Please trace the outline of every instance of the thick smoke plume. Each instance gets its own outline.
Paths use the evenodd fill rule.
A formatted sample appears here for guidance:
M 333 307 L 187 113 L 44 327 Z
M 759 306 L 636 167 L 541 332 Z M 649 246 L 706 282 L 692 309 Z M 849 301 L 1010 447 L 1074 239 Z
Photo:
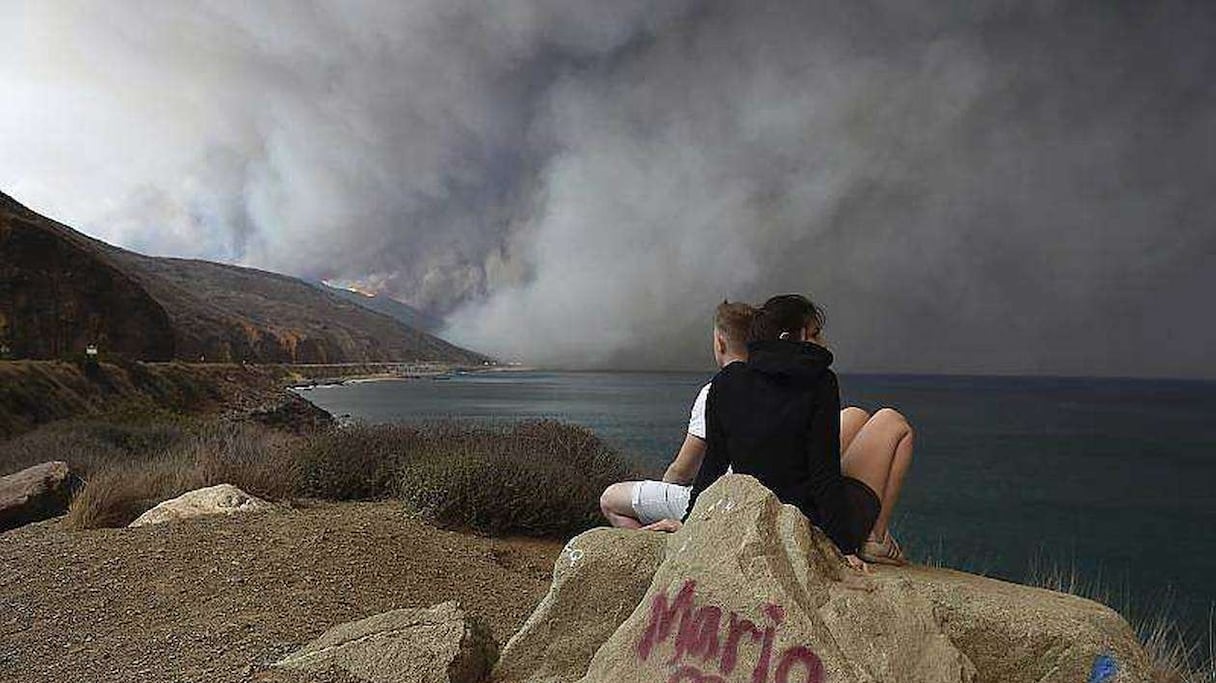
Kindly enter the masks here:
M 1209 2 L 1115 3 L 1037 2 L 568 0 L 363 2 L 30 2 L 1 3 L 0 187 L 37 209 L 137 251 L 225 260 L 320 279 L 358 283 L 448 318 L 451 339 L 506 358 L 568 367 L 705 367 L 711 308 L 724 297 L 755 300 L 783 291 L 810 292 L 829 309 L 828 335 L 845 370 L 1216 376 L 1216 323 L 1207 312 L 1216 284 L 1216 88 L 1216 6 Z

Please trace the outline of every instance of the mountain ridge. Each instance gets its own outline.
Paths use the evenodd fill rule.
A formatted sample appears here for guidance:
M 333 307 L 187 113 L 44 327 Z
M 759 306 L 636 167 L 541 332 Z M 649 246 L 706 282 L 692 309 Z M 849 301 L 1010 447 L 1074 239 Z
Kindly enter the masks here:
M 426 313 L 421 310 L 383 294 L 371 295 L 320 281 L 319 286 L 343 299 L 365 308 L 391 317 L 408 326 L 430 333 L 435 334 L 443 328 L 443 321 Z
M 83 351 L 88 344 L 142 360 L 195 360 L 237 362 L 320 363 L 427 361 L 479 364 L 489 361 L 488 357 L 457 346 L 381 312 L 364 307 L 312 283 L 280 273 L 196 259 L 146 256 L 103 242 L 34 212 L 0 191 L 0 346 L 7 346 L 10 355 L 25 358 L 60 358 Z

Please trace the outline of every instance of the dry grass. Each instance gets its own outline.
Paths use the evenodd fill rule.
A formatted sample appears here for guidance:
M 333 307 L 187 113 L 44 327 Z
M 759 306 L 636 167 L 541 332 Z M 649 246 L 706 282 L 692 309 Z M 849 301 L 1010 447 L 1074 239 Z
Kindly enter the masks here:
M 227 482 L 264 499 L 311 498 L 342 501 L 398 498 L 408 503 L 422 517 L 440 525 L 487 533 L 563 537 L 599 524 L 598 495 L 609 483 L 635 477 L 631 467 L 587 429 L 553 422 L 532 422 L 506 427 L 480 427 L 447 422 L 417 427 L 398 425 L 352 425 L 307 436 L 293 436 L 258 425 L 176 418 L 139 423 L 64 420 L 0 444 L 0 475 L 48 460 L 65 460 L 85 482 L 68 509 L 67 525 L 76 529 L 124 526 L 158 502 L 201 487 Z
M 399 474 L 407 461 L 417 456 L 422 444 L 435 440 L 437 433 L 425 434 L 421 428 L 402 425 L 385 424 L 381 425 L 354 425 L 336 428 L 312 438 L 298 450 L 295 459 L 297 470 L 297 493 L 302 496 L 334 500 L 378 500 L 392 497 Z
M 183 414 L 201 413 L 240 403 L 242 398 L 278 396 L 292 375 L 281 366 L 251 366 L 216 364 L 142 363 L 112 355 L 99 365 L 61 361 L 0 361 L 0 439 L 16 436 L 51 422 L 75 418 L 109 419 L 113 413 L 156 414 L 171 411 Z
M 406 501 L 422 516 L 438 524 L 494 534 L 509 533 L 556 537 L 584 530 L 599 522 L 598 496 L 608 484 L 632 477 L 632 467 L 587 429 L 549 421 L 523 423 L 509 427 L 478 427 L 445 422 L 419 427 L 396 425 L 358 425 L 341 428 L 310 440 L 297 456 L 300 495 L 338 500 L 371 500 L 395 497 Z
M 1151 618 L 1139 621 L 1135 625 L 1139 637 L 1153 664 L 1152 683 L 1216 683 L 1216 664 L 1213 660 L 1213 639 L 1211 622 L 1209 626 L 1206 661 L 1199 644 L 1189 641 L 1167 609 L 1164 608 Z
M 176 496 L 192 488 L 191 471 L 187 463 L 171 461 L 167 459 L 128 465 L 119 465 L 101 470 L 87 480 L 85 485 L 72 500 L 65 521 L 68 528 L 79 529 L 118 527 L 125 526 L 162 500 Z
M 90 412 L 105 391 L 101 385 L 94 385 L 75 364 L 64 362 L 20 362 L 0 361 L 0 438 L 20 433 L 40 424 Z
M 222 423 L 210 423 L 186 433 L 168 447 L 137 453 L 129 460 L 110 459 L 98 467 L 95 463 L 89 474 L 84 474 L 85 486 L 71 501 L 66 521 L 69 527 L 77 529 L 124 526 L 157 503 L 197 488 L 223 483 L 230 483 L 255 496 L 272 499 L 285 498 L 293 492 L 295 479 L 291 437 L 254 425 Z
M 48 460 L 61 460 L 69 463 L 78 475 L 84 477 L 118 463 L 141 462 L 181 441 L 185 435 L 188 422 L 168 417 L 137 422 L 86 420 L 57 422 L 0 444 L 0 475 L 11 473 Z
M 415 458 L 402 470 L 396 494 L 435 523 L 495 534 L 516 533 L 540 536 L 563 537 L 585 530 L 602 522 L 598 505 L 599 494 L 611 483 L 635 477 L 631 468 L 587 429 L 550 422 L 527 423 L 502 431 L 475 430 L 428 448 L 426 457 Z
M 1149 612 L 1144 613 L 1133 606 L 1126 590 L 1120 591 L 1101 581 L 1091 581 L 1081 577 L 1075 563 L 1066 566 L 1035 561 L 1031 566 L 1027 580 L 1028 584 L 1097 601 L 1115 608 L 1129 620 L 1150 659 L 1152 667 L 1151 683 L 1216 683 L 1216 637 L 1210 615 L 1206 644 L 1197 642 L 1182 629 L 1174 613 L 1172 600 L 1168 594 L 1163 599 L 1155 601 Z

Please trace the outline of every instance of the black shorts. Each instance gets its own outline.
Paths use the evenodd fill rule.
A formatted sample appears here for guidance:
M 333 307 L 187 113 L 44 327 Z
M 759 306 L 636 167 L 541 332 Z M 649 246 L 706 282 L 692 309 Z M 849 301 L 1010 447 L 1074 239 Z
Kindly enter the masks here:
M 840 497 L 834 504 L 838 509 L 824 511 L 824 530 L 837 546 L 846 554 L 851 554 L 860 549 L 868 537 L 881 511 L 881 499 L 865 482 L 844 476 Z

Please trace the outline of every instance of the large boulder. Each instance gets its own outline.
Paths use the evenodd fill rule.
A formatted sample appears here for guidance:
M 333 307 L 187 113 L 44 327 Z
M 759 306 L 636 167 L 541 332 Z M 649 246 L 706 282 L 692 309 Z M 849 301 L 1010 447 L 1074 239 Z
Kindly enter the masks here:
M 66 462 L 53 461 L 40 464 L 0 478 L 0 532 L 63 514 L 66 510 L 77 481 Z
M 947 639 L 928 600 L 903 587 L 890 588 L 845 571 L 837 548 L 793 507 L 783 505 L 752 477 L 734 475 L 723 478 L 702 495 L 682 531 L 671 537 L 666 558 L 657 571 L 644 599 L 594 656 L 583 683 L 696 683 L 739 681 L 789 683 L 887 681 L 905 683 L 969 683 L 977 677 L 972 663 Z
M 1071 595 L 989 579 L 947 569 L 908 567 L 895 570 L 880 570 L 878 581 L 903 585 L 932 602 L 950 639 L 970 658 L 980 672 L 980 683 L 1059 683 L 1081 681 L 1100 683 L 1149 680 L 1150 664 L 1131 627 L 1118 613 L 1104 605 Z
M 191 491 L 169 500 L 163 501 L 137 518 L 128 526 L 136 527 L 202 516 L 228 514 L 274 508 L 271 504 L 252 496 L 229 484 L 222 484 Z
M 480 683 L 489 674 L 498 650 L 487 628 L 467 617 L 455 602 L 447 602 L 428 609 L 399 609 L 333 627 L 303 648 L 275 664 L 275 668 L 321 673 L 337 669 L 367 683 Z
M 601 528 L 581 534 L 570 541 L 556 561 L 550 590 L 523 626 L 508 642 L 494 671 L 493 681 L 503 683 L 549 683 L 578 680 L 585 673 L 594 654 L 642 600 L 665 554 L 666 538 L 664 534 Z
M 1000 683 L 1084 681 L 1090 683 L 1125 683 L 1148 680 L 1146 657 L 1127 623 L 1110 609 L 1088 600 L 942 569 L 879 567 L 869 576 L 848 569 L 835 546 L 795 508 L 784 505 L 750 476 L 725 476 L 702 495 L 683 530 L 665 537 L 654 533 L 598 530 L 578 536 L 563 552 L 555 567 L 554 586 L 508 647 L 493 680 L 505 683 L 623 683 L 654 681 L 672 683 L 937 682 Z

